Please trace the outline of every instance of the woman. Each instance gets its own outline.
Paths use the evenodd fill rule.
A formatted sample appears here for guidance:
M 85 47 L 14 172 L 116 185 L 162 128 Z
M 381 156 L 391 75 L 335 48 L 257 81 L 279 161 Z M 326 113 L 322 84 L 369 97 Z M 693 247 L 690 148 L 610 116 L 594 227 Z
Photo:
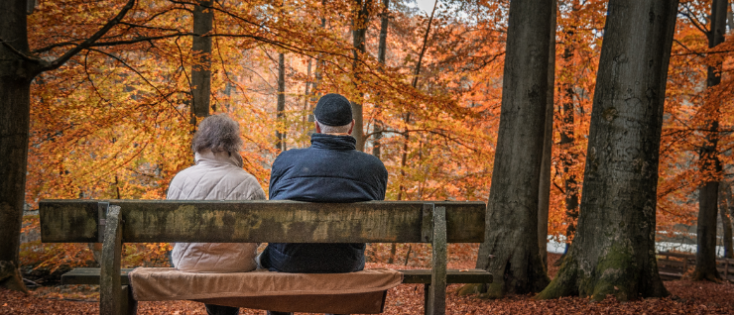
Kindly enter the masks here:
M 265 200 L 265 194 L 255 177 L 242 169 L 243 163 L 239 152 L 243 144 L 238 123 L 223 114 L 206 117 L 200 124 L 198 130 L 194 136 L 192 148 L 195 153 L 195 165 L 180 172 L 174 177 L 168 189 L 167 200 Z M 255 259 L 257 244 L 253 243 L 176 243 L 171 254 L 173 264 L 177 269 L 188 272 L 242 272 L 251 271 L 257 268 Z
M 243 145 L 238 123 L 223 114 L 207 117 L 201 122 L 193 140 L 192 148 L 195 154 L 195 165 L 178 173 L 170 183 L 167 194 L 167 200 L 265 200 L 265 194 L 255 177 L 242 169 L 243 162 L 239 152 Z M 177 269 L 188 272 L 245 272 L 254 270 L 258 267 L 255 260 L 257 244 L 253 243 L 176 243 L 171 254 L 172 262 Z M 231 307 L 206 304 L 208 314 L 237 314 L 240 309 Z

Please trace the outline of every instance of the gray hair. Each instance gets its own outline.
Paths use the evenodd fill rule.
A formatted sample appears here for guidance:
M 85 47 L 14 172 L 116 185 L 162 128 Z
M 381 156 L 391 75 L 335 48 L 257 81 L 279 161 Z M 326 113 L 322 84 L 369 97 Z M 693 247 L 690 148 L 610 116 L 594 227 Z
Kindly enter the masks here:
M 239 124 L 225 114 L 218 114 L 206 118 L 200 123 L 197 131 L 194 136 L 192 143 L 192 148 L 194 152 L 199 152 L 208 149 L 215 153 L 224 152 L 232 154 L 238 154 L 244 144 L 240 134 Z
M 317 121 L 316 122 L 320 128 L 322 133 L 348 133 L 351 126 L 351 121 L 349 124 L 341 126 L 329 126 L 324 124 Z

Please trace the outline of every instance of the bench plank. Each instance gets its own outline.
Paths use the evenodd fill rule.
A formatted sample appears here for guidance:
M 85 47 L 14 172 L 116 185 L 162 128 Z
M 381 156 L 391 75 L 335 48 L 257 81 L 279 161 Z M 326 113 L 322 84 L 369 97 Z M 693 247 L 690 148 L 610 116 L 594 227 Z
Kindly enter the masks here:
M 493 279 L 492 275 L 485 270 L 477 269 L 462 270 L 450 269 L 447 272 L 447 283 L 453 284 L 456 283 L 492 283 Z M 61 283 L 65 285 L 68 284 L 99 284 L 100 278 L 100 268 L 75 268 L 61 276 Z M 431 270 L 399 270 L 404 276 L 403 283 L 408 284 L 429 284 L 431 281 Z M 134 269 L 126 268 L 121 270 L 120 280 L 122 285 L 129 285 L 128 273 Z
M 312 203 L 289 201 L 236 201 L 98 200 L 120 206 L 124 222 L 122 238 L 124 242 L 276 242 L 325 243 L 357 243 L 380 242 L 421 243 L 430 241 L 422 238 L 423 206 L 427 202 L 403 201 L 377 201 L 353 203 Z M 97 200 L 44 200 L 39 203 L 41 226 L 41 237 L 43 242 L 98 242 L 97 209 Z M 482 202 L 433 202 L 436 207 L 446 208 L 447 237 L 448 243 L 479 243 L 484 241 L 486 205 Z

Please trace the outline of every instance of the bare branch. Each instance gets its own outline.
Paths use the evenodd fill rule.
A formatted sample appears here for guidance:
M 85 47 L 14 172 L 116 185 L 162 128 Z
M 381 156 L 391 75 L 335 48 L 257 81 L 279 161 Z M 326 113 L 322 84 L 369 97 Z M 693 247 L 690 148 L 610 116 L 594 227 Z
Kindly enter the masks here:
M 55 60 L 51 62 L 46 63 L 42 66 L 36 69 L 36 73 L 52 70 L 56 69 L 62 65 L 74 56 L 83 50 L 90 47 L 113 27 L 118 24 L 127 13 L 128 11 L 132 9 L 135 3 L 135 0 L 128 0 L 128 1 L 118 14 L 112 19 L 107 22 L 103 27 L 90 37 Z
M 22 52 L 3 40 L 4 39 L 0 38 L 0 43 L 1 43 L 5 46 L 11 51 L 19 56 L 25 60 L 33 62 L 39 62 L 39 59 L 38 59 L 33 56 L 29 56 Z

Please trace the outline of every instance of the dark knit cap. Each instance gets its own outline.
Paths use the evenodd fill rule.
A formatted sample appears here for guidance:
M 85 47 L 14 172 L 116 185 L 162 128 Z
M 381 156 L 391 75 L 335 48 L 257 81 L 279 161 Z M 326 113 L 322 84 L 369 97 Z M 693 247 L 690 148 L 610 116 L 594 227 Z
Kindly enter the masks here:
M 344 126 L 350 124 L 352 121 L 352 111 L 350 102 L 343 96 L 339 94 L 331 93 L 325 95 L 320 98 L 314 110 L 314 115 L 319 123 L 329 126 Z

